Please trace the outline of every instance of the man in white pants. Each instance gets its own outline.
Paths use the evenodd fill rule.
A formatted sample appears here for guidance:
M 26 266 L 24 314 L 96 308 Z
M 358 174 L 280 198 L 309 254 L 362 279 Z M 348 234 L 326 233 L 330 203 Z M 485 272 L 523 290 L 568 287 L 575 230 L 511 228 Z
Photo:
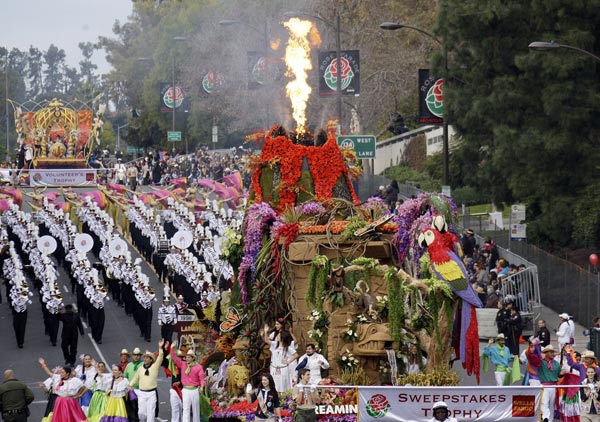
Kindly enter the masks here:
M 190 409 L 191 407 L 193 418 L 193 422 L 200 422 L 200 390 L 205 384 L 205 379 L 203 367 L 196 360 L 196 353 L 192 350 L 188 350 L 185 356 L 185 361 L 178 357 L 175 351 L 177 342 L 175 340 L 171 347 L 170 355 L 173 361 L 180 371 L 182 387 L 182 399 L 183 405 L 182 422 L 190 422 Z
M 510 363 L 512 359 L 509 348 L 505 346 L 506 339 L 503 333 L 499 333 L 495 340 L 490 338 L 487 348 L 484 348 L 483 355 L 485 359 L 490 359 L 492 364 L 496 366 L 494 372 L 497 386 L 502 386 L 508 384 L 507 375 L 509 375 L 511 366 Z
M 171 421 L 172 422 L 181 422 L 182 412 L 182 396 L 181 375 L 178 369 L 173 372 L 172 377 L 172 386 L 170 390 Z M 181 351 L 177 349 L 177 356 L 182 357 L 183 355 Z
M 561 367 L 559 361 L 555 357 L 555 350 L 551 344 L 541 349 L 542 355 L 538 361 L 533 364 L 537 366 L 539 378 L 541 383 L 545 387 L 543 391 L 541 408 L 542 412 L 542 422 L 552 422 L 554 415 L 556 391 L 555 385 L 557 384 L 558 378 L 561 372 Z
M 130 383 L 130 389 L 139 382 L 138 405 L 138 414 L 140 422 L 154 422 L 157 402 L 157 383 L 158 373 L 164 356 L 163 352 L 164 338 L 158 342 L 159 350 L 158 357 L 155 361 L 155 357 L 152 352 L 148 351 L 144 354 L 144 364 L 138 368 L 133 379 Z

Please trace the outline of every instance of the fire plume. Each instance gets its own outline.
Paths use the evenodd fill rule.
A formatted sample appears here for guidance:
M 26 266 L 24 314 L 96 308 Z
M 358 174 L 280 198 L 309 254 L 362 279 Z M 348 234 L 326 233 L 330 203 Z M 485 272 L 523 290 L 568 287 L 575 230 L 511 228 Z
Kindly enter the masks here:
M 286 47 L 285 60 L 288 70 L 286 75 L 295 78 L 286 85 L 286 92 L 292 103 L 293 113 L 293 117 L 296 122 L 297 128 L 297 132 L 301 133 L 305 131 L 306 121 L 306 112 L 307 102 L 311 93 L 311 89 L 307 81 L 308 77 L 307 71 L 312 69 L 312 65 L 310 59 L 310 48 L 308 36 L 313 25 L 310 21 L 297 18 L 292 18 L 283 24 L 290 31 L 290 36 Z

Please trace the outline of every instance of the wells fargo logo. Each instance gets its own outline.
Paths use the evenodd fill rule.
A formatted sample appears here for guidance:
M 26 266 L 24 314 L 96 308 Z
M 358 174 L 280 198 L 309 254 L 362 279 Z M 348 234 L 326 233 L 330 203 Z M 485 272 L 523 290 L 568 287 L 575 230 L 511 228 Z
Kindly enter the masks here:
M 512 399 L 512 417 L 533 417 L 535 414 L 535 395 L 515 395 Z

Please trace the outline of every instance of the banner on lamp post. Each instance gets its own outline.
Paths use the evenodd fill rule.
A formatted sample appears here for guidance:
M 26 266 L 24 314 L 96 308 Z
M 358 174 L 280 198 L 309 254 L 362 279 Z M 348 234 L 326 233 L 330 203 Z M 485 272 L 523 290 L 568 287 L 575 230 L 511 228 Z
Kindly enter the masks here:
M 175 90 L 172 89 L 173 85 L 172 83 L 160 83 L 160 112 L 172 113 L 174 107 L 176 112 L 181 112 L 179 111 L 188 112 L 189 110 L 189 101 L 183 89 L 180 85 L 175 85 Z
M 336 96 L 338 76 L 337 55 L 336 51 L 321 51 L 318 53 L 319 89 L 319 95 L 322 97 Z M 341 79 L 342 95 L 353 95 L 358 96 L 360 93 L 360 57 L 359 50 L 346 50 L 341 52 Z
M 443 114 L 444 110 L 443 99 L 443 87 L 444 83 L 443 79 L 430 75 L 429 69 L 419 69 L 418 73 L 419 85 L 419 123 L 424 124 L 443 124 L 444 122 Z
M 225 83 L 225 77 L 221 72 L 209 71 L 204 75 L 199 91 L 199 95 L 203 97 L 207 97 L 217 92 L 224 87 Z
M 264 86 L 269 85 L 280 79 L 283 74 L 276 57 L 271 56 L 255 51 L 251 51 L 247 53 L 248 90 L 254 90 L 259 89 Z

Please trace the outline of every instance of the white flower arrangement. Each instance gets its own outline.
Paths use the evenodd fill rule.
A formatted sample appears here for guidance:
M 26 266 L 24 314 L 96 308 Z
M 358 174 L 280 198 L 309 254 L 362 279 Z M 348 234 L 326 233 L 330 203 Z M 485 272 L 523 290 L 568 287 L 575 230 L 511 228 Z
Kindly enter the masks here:
M 359 361 L 347 348 L 345 352 L 338 361 L 339 366 L 345 371 L 352 371 L 358 368 L 359 364 Z
M 343 339 L 346 341 L 350 341 L 355 342 L 358 338 L 358 331 L 356 322 L 350 319 L 347 319 L 346 324 L 346 329 L 343 334 Z

